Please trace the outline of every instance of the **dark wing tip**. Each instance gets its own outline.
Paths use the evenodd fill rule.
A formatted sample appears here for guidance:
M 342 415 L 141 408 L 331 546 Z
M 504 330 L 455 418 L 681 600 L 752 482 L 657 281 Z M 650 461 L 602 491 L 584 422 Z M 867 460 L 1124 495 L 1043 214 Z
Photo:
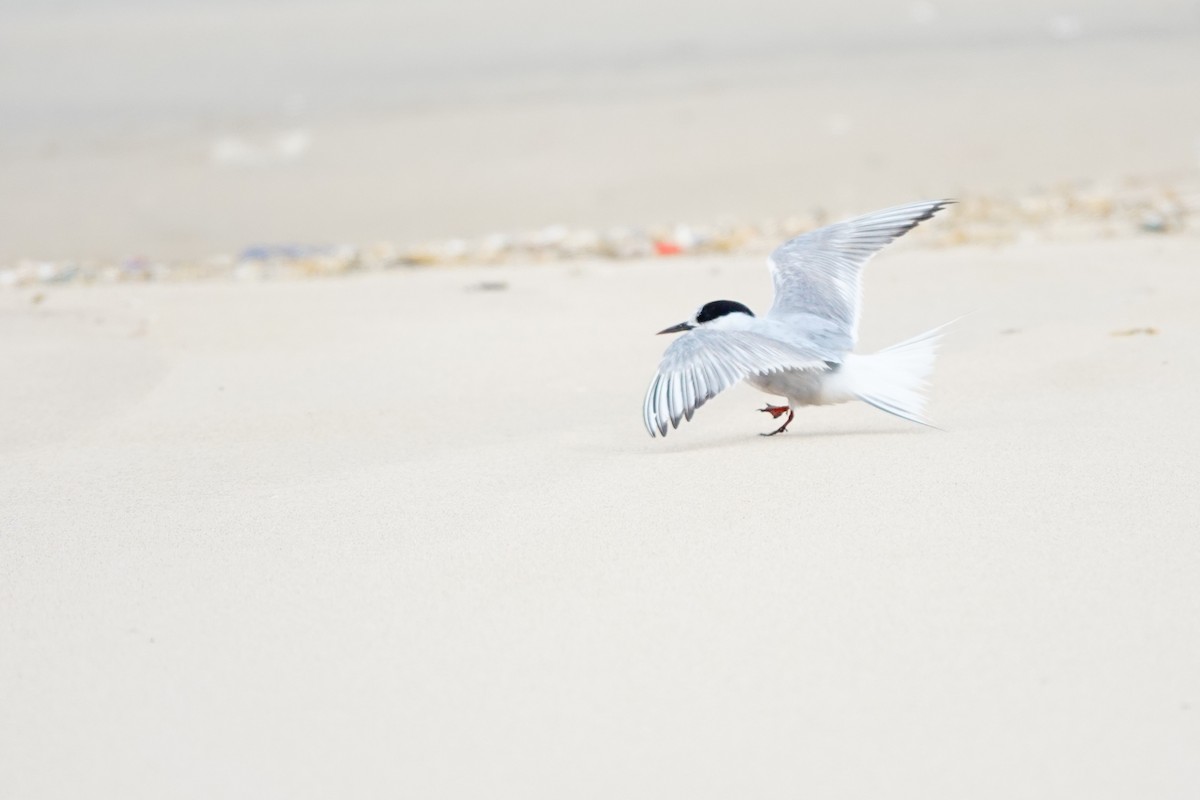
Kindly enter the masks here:
M 950 205 L 957 204 L 959 201 L 952 199 L 944 199 L 936 201 L 932 201 L 924 211 L 919 215 L 913 218 L 905 225 L 897 229 L 892 236 L 893 240 L 902 236 L 916 227 L 922 222 L 932 218 L 936 214 Z
M 920 215 L 913 220 L 913 226 L 923 221 L 930 219 L 937 213 L 950 205 L 957 204 L 958 201 L 953 199 L 944 199 L 931 202 L 926 210 Z

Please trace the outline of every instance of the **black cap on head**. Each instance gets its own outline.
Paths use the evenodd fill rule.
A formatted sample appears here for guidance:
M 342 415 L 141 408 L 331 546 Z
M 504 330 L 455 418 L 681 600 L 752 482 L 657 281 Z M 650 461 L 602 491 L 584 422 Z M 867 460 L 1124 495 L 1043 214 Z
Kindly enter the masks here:
M 753 316 L 753 312 L 746 306 L 736 301 L 720 300 L 707 303 L 697 312 L 696 323 L 702 324 L 732 313 L 738 312 Z

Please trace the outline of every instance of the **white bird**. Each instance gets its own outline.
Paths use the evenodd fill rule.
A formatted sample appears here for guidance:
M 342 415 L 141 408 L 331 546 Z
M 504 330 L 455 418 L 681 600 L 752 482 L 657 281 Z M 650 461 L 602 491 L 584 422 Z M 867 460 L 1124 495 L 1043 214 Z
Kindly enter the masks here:
M 861 299 L 862 266 L 880 249 L 954 201 L 940 200 L 896 206 L 825 227 L 796 237 L 779 246 L 767 260 L 775 291 L 774 304 L 765 316 L 757 318 L 745 304 L 722 299 L 705 304 L 688 320 L 658 333 L 685 332 L 665 352 L 644 400 L 644 422 L 651 436 L 664 435 L 714 396 L 741 380 L 766 393 L 787 398 L 787 405 L 760 408 L 776 419 L 786 413 L 787 421 L 769 435 L 785 432 L 799 406 L 835 404 L 857 399 L 909 421 L 929 425 L 923 414 L 926 382 L 932 370 L 941 327 L 870 355 L 855 354 Z

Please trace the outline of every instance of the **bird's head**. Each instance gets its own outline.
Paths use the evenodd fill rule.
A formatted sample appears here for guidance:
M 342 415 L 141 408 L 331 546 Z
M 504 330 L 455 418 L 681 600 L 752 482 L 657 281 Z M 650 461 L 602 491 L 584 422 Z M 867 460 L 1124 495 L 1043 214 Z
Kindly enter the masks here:
M 683 332 L 700 327 L 721 328 L 732 329 L 745 327 L 745 323 L 754 317 L 753 313 L 747 306 L 735 301 L 720 300 L 707 303 L 698 309 L 689 320 L 667 328 L 657 333 L 662 334 Z

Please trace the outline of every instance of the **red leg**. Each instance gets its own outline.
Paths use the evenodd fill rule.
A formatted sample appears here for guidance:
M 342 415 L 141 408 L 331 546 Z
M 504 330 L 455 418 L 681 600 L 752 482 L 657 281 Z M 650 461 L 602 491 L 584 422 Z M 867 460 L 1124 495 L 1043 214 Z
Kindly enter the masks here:
M 759 434 L 765 436 L 771 436 L 785 432 L 788 426 L 792 421 L 794 417 L 794 412 L 791 408 L 786 406 L 782 407 L 774 407 L 768 406 L 761 410 L 772 414 L 773 418 L 778 418 L 782 413 L 786 411 L 788 416 L 785 422 L 777 429 L 769 433 Z

